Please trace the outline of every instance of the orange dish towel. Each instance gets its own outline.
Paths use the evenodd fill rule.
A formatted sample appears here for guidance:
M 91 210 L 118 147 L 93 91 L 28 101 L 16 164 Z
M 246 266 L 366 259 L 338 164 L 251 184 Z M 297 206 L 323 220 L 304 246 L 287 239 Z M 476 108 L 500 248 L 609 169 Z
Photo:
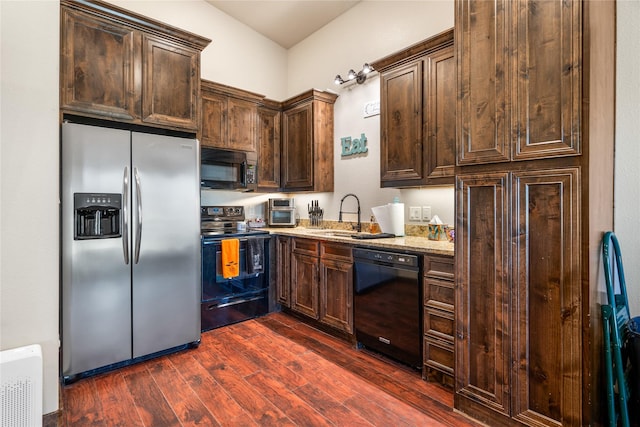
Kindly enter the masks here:
M 239 275 L 239 239 L 226 239 L 221 241 L 221 250 L 222 272 L 223 278 L 228 279 L 235 277 Z

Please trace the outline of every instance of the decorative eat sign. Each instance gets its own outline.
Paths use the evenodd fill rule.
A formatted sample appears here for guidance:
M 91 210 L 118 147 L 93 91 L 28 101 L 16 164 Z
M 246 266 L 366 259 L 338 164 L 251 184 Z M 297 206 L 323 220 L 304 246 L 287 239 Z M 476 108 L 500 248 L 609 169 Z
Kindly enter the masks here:
M 341 143 L 342 149 L 341 156 L 344 157 L 353 155 L 358 154 L 363 154 L 368 152 L 368 148 L 366 145 L 367 141 L 366 137 L 364 133 L 362 133 L 360 139 L 353 138 L 349 137 L 341 137 Z

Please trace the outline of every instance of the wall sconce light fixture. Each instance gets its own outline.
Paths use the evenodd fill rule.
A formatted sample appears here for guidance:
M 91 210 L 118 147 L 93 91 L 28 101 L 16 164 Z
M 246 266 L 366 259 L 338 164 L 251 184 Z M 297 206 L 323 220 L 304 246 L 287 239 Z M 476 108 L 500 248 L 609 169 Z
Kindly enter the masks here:
M 349 70 L 346 81 L 339 74 L 335 76 L 334 82 L 337 86 L 355 80 L 359 85 L 365 82 L 368 74 L 375 70 L 367 62 L 363 66 L 362 70 L 356 73 L 353 69 Z

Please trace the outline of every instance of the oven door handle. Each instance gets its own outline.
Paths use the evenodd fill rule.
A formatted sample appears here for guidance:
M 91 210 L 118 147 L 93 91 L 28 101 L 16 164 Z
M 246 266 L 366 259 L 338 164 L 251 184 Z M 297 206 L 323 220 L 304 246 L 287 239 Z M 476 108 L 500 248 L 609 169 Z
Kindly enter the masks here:
M 202 244 L 207 245 L 208 245 L 220 243 L 223 240 L 237 238 L 235 237 L 227 237 L 229 238 L 221 237 L 223 238 L 216 237 L 215 239 L 203 238 Z M 255 239 L 264 239 L 268 237 L 261 236 L 263 237 L 243 238 L 238 239 L 240 243 L 242 243 Z
M 264 298 L 264 296 L 255 296 L 257 297 L 249 298 L 245 298 L 239 299 L 224 303 L 208 305 L 206 309 L 207 311 L 212 310 L 218 308 L 222 308 L 231 306 L 248 302 L 255 301 L 259 300 Z

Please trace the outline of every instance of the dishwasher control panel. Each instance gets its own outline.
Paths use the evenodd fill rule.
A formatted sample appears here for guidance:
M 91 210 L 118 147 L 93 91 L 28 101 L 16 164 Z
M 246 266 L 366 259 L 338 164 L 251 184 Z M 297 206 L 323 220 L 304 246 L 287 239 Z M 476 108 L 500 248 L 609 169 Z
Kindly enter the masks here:
M 418 267 L 419 259 L 418 261 L 418 256 L 414 255 L 391 252 L 374 250 L 361 248 L 353 248 L 353 255 L 355 261 L 359 260 L 376 261 L 389 264 Z

